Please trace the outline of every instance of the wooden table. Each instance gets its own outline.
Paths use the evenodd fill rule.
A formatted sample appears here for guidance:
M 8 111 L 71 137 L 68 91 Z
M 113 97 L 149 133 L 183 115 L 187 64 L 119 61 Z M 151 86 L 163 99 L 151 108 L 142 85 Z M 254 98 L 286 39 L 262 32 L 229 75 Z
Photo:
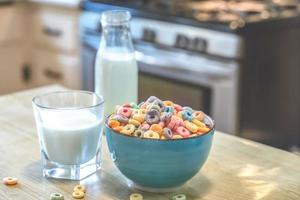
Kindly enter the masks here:
M 243 139 L 218 132 L 216 132 L 211 152 L 208 160 L 200 172 L 178 191 L 176 192 L 164 194 L 157 194 L 142 192 L 145 200 L 166 200 L 176 193 L 182 193 L 186 194 L 189 200 L 197 199 L 218 200 L 227 200 L 238 199 L 242 200 L 251 199 L 255 200 L 266 199 L 275 200 L 300 199 L 300 157 L 288 152 Z M 32 97 L 41 93 L 57 90 L 62 90 L 63 88 L 59 86 L 49 86 L 19 93 L 12 94 L 0 97 L 0 178 L 7 176 L 13 176 L 18 177 L 20 183 L 16 186 L 6 186 L 0 183 L 0 199 L 24 200 L 43 199 L 49 199 L 51 192 L 59 192 L 65 195 L 65 199 L 72 199 L 71 194 L 72 189 L 78 182 L 74 181 L 66 181 L 51 179 L 47 179 L 42 176 L 38 141 L 34 121 L 31 104 Z M 103 168 L 97 173 L 79 182 L 87 187 L 87 193 L 85 199 L 90 200 L 106 199 L 108 200 L 115 199 L 126 200 L 129 196 L 135 190 L 128 187 L 125 179 L 113 164 L 109 156 L 105 140 L 104 139 L 103 150 Z

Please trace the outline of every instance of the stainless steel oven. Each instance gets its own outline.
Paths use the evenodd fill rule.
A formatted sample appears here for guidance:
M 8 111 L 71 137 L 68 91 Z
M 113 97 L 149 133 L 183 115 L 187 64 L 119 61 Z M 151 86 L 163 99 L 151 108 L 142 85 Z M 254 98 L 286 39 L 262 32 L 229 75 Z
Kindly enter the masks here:
M 201 29 L 192 29 L 185 27 L 180 27 L 174 24 L 164 24 L 164 27 L 173 31 L 166 32 L 158 22 L 138 18 L 134 18 L 132 24 L 132 30 L 139 70 L 139 100 L 146 99 L 149 95 L 154 95 L 164 99 L 169 99 L 184 105 L 188 105 L 196 109 L 203 110 L 213 116 L 217 124 L 217 129 L 229 133 L 235 134 L 237 130 L 237 99 L 238 61 L 229 57 L 235 52 L 232 49 L 234 43 L 227 44 L 227 55 L 215 55 L 201 51 L 210 52 L 219 52 L 218 43 L 215 42 L 216 37 L 210 38 L 210 33 L 205 32 Z M 99 24 L 100 14 L 87 12 L 82 14 L 81 21 L 86 22 L 81 25 L 82 57 L 83 65 L 83 89 L 88 90 L 94 90 L 94 65 L 96 52 L 100 41 L 101 30 Z M 195 38 L 202 39 L 197 47 L 184 48 L 190 38 Z M 231 35 L 224 34 L 220 36 L 229 38 L 229 41 L 234 41 Z M 153 36 L 160 33 L 160 39 L 166 42 L 159 42 L 158 35 L 156 35 L 155 42 Z M 172 43 L 168 44 L 167 41 L 172 39 Z M 215 46 L 204 47 L 203 45 L 211 45 Z M 183 36 L 183 32 L 188 34 Z M 148 24 L 147 28 L 144 24 Z M 181 30 L 180 34 L 177 30 Z

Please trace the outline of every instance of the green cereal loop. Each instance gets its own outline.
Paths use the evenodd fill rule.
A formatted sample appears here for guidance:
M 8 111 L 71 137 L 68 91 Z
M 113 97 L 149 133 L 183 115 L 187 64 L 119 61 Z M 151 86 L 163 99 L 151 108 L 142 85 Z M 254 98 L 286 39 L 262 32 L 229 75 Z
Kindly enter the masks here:
M 184 194 L 178 194 L 174 196 L 170 199 L 173 200 L 186 200 L 186 195 Z
M 64 200 L 64 196 L 62 194 L 58 193 L 52 193 L 50 197 L 50 200 Z
M 140 107 L 135 103 L 130 103 L 130 106 L 135 109 L 138 109 Z

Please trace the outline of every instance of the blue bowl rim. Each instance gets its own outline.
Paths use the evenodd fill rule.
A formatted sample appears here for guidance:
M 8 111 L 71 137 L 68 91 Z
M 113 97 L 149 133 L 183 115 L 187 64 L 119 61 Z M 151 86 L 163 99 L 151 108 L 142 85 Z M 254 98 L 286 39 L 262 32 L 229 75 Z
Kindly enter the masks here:
M 198 138 L 206 135 L 210 133 L 215 131 L 215 124 L 211 117 L 205 114 L 205 118 L 207 118 L 211 124 L 211 126 L 210 130 L 203 134 L 192 137 L 185 138 L 171 139 L 158 139 L 146 138 L 142 138 L 131 135 L 126 135 L 115 131 L 109 127 L 107 123 L 109 118 L 112 114 L 111 114 L 107 117 L 106 118 L 105 123 L 105 127 L 111 130 L 113 133 L 124 136 L 124 137 L 135 138 L 139 140 L 148 141 L 146 140 L 153 141 L 162 141 L 166 142 L 173 141 L 190 140 Z

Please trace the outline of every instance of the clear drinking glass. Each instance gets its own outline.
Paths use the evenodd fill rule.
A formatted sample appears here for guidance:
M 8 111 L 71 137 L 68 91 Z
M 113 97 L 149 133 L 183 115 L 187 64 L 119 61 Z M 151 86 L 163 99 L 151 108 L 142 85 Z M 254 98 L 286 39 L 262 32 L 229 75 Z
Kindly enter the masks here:
M 83 91 L 63 91 L 61 92 L 55 92 L 39 95 L 33 98 L 32 102 L 36 123 L 40 146 L 43 166 L 43 175 L 49 177 L 76 180 L 82 179 L 97 171 L 101 166 L 101 145 L 103 118 L 103 98 L 91 92 Z

